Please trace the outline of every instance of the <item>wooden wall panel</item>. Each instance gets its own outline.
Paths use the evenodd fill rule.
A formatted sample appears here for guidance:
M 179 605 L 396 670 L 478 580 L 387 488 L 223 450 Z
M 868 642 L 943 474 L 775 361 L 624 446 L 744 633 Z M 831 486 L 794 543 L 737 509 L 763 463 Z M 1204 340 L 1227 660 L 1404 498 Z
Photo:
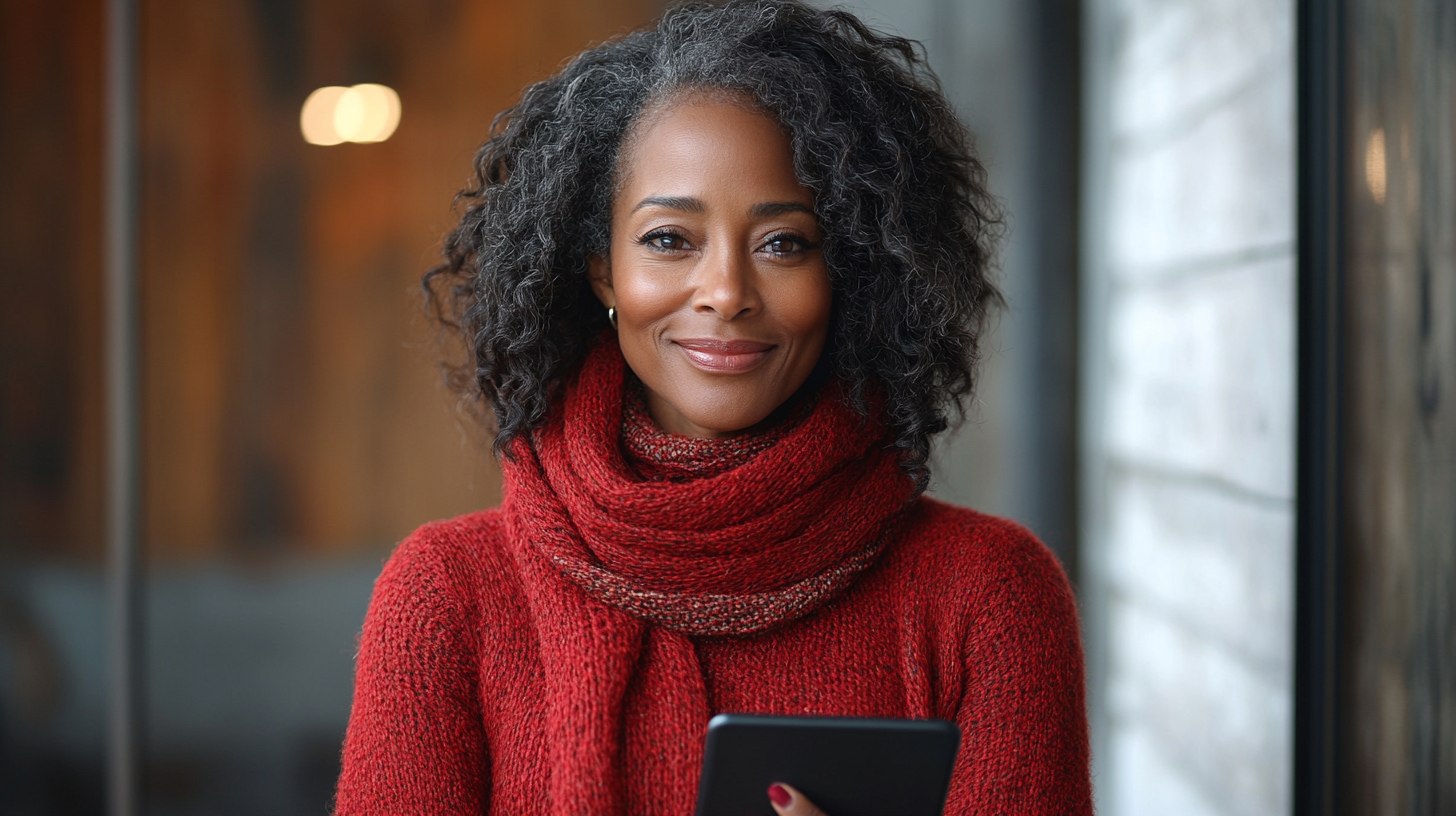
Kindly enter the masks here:
M 101 4 L 96 0 L 57 3 L 44 0 L 8 0 L 0 5 L 0 559 L 11 556 L 93 563 L 101 561 L 102 382 L 100 364 L 101 252 Z
M 146 519 L 150 556 L 163 561 L 301 550 L 321 553 L 384 549 L 421 522 L 498 502 L 499 478 L 487 441 L 439 384 L 434 330 L 420 312 L 416 284 L 453 220 L 450 197 L 466 181 L 471 157 L 496 113 L 513 101 L 524 84 L 543 77 L 584 46 L 650 21 L 660 6 L 644 0 L 516 2 L 428 2 L 313 0 L 308 2 L 147 0 L 143 17 L 143 80 Z M 396 135 L 382 144 L 321 147 L 304 144 L 296 123 L 302 101 L 315 86 L 379 81 L 400 91 L 404 115 Z
M 1341 659 L 1337 793 L 1343 814 L 1456 814 L 1456 404 L 1456 57 L 1456 8 L 1444 0 L 1354 0 L 1345 5 L 1349 23 L 1340 67 L 1346 71 L 1344 189 L 1341 199 L 1343 312 L 1339 326 L 1342 387 L 1340 442 L 1342 581 L 1340 592 Z

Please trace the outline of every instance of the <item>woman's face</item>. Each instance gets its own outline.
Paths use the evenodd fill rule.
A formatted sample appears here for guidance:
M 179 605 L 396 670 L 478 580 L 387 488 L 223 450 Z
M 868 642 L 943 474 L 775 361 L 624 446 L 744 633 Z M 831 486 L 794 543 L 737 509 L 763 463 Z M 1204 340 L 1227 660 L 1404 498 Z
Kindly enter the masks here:
M 811 192 L 797 182 L 788 138 L 772 118 L 744 106 L 706 98 L 684 100 L 649 118 L 621 157 L 622 184 L 613 203 L 610 257 L 592 259 L 591 284 L 604 305 L 616 308 L 619 340 L 626 361 L 646 387 L 649 412 L 664 431 L 708 439 L 746 429 L 764 420 L 805 382 L 822 354 L 829 324 L 832 296 Z

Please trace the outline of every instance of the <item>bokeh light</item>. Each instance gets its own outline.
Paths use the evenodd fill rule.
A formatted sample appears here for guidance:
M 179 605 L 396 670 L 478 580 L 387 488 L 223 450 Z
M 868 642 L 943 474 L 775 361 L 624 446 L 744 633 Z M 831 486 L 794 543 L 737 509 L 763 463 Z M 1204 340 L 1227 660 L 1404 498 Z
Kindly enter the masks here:
M 1366 179 L 1368 188 L 1373 198 L 1377 204 L 1383 204 L 1386 198 L 1387 182 L 1387 161 L 1384 129 L 1376 128 L 1370 136 L 1366 151 Z
M 350 87 L 338 86 L 324 86 L 312 92 L 304 103 L 300 116 L 300 126 L 304 139 L 311 144 L 329 146 L 345 142 L 364 143 L 377 143 L 388 139 L 396 129 L 400 121 L 402 110 L 399 95 L 392 89 L 381 84 L 367 83 Z

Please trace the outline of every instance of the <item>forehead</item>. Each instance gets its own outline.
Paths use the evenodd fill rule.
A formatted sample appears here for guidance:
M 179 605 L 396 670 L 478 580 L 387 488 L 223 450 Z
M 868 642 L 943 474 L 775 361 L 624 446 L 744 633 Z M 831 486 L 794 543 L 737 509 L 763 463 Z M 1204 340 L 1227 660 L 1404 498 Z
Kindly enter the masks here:
M 740 95 L 694 95 L 671 100 L 646 112 L 624 144 L 618 169 L 618 197 L 671 193 L 691 196 L 742 187 L 781 200 L 812 200 L 811 194 L 797 182 L 789 138 L 775 119 Z

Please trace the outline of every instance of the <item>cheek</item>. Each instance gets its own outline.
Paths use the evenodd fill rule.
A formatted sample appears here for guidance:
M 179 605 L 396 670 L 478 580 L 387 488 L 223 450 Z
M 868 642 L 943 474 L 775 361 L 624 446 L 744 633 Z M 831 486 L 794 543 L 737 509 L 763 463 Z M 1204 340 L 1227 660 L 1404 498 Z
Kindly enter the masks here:
M 637 327 L 642 327 L 658 320 L 671 313 L 684 299 L 681 293 L 672 285 L 669 276 L 657 276 L 627 270 L 625 274 L 619 274 L 614 281 L 614 288 L 617 300 L 619 313 L 628 317 L 631 324 Z
M 621 246 L 614 244 L 612 250 L 612 284 L 618 312 L 632 326 L 640 329 L 670 314 L 682 302 L 681 281 L 665 271 L 639 263 L 633 251 L 637 247 Z
M 651 270 L 644 270 L 626 263 L 614 265 L 613 288 L 618 315 L 617 338 L 629 366 L 643 381 L 660 384 L 664 361 L 657 346 L 657 336 L 665 320 L 675 312 L 682 300 L 681 293 L 671 283 L 671 276 L 651 274 Z
M 663 351 L 659 346 L 659 336 L 671 315 L 676 311 L 677 299 L 661 285 L 649 285 L 639 279 L 630 286 L 617 288 L 618 319 L 617 338 L 628 364 L 638 376 L 649 383 L 658 382 L 664 371 Z
M 833 295 L 827 272 L 821 270 L 818 274 L 795 281 L 793 286 L 782 293 L 780 300 L 784 307 L 781 313 L 784 324 L 790 328 L 801 346 L 822 346 L 830 323 Z

